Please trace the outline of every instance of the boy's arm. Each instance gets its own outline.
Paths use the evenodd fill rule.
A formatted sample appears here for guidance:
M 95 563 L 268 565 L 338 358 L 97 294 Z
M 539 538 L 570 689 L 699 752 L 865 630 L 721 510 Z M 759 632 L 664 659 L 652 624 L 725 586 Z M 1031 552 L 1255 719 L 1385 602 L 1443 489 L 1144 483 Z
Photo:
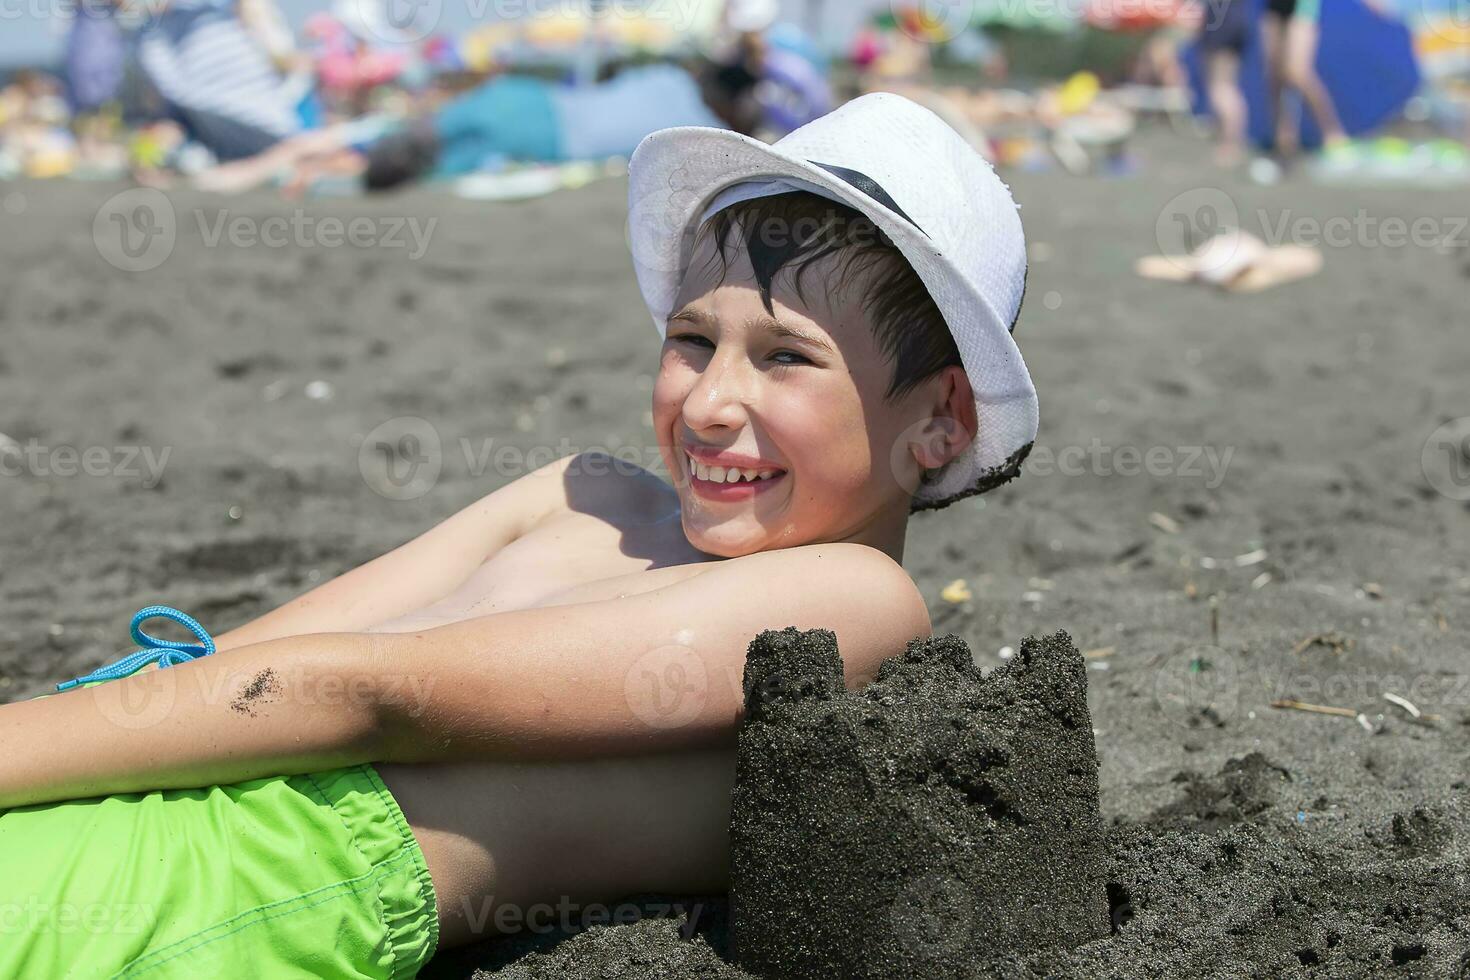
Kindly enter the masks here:
M 221 651 L 278 638 L 329 632 L 358 632 L 376 624 L 425 607 L 447 596 L 498 550 L 511 543 L 565 499 L 562 475 L 573 456 L 556 460 L 492 492 L 407 543 L 329 581 L 246 624 L 215 637 L 217 649 Z
M 0 808 L 110 793 L 218 784 L 370 761 L 556 759 L 665 750 L 718 743 L 731 737 L 743 706 L 743 669 L 747 645 L 762 629 L 825 627 L 836 632 L 850 687 L 875 675 L 879 663 L 931 629 L 923 600 L 900 566 L 874 548 L 839 544 L 807 546 L 729 560 L 681 583 L 627 598 L 502 613 L 415 634 L 320 634 L 271 641 L 40 700 L 0 707 Z
M 925 602 L 903 568 L 882 552 L 857 544 L 825 544 L 766 552 L 714 564 L 706 572 L 661 589 L 629 597 L 570 606 L 537 608 L 461 622 L 401 638 L 402 656 L 412 657 L 437 684 L 417 698 L 408 688 L 388 693 L 382 712 L 384 760 L 406 762 L 517 758 L 545 760 L 662 751 L 715 745 L 731 739 L 744 706 L 743 675 L 748 645 L 761 630 L 826 628 L 835 632 L 849 688 L 860 687 L 874 676 L 882 660 L 901 652 L 911 639 L 932 632 Z

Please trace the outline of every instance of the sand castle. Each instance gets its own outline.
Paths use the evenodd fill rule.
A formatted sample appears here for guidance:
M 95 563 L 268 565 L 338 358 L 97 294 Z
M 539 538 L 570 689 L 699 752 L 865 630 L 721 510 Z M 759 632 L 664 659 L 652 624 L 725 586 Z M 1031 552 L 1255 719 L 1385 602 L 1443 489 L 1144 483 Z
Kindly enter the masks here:
M 884 662 L 875 680 L 860 691 L 845 692 L 835 637 L 827 630 L 787 630 L 760 633 L 749 649 L 745 677 L 747 693 L 732 814 L 731 942 L 739 966 L 766 978 L 950 977 L 996 952 L 1079 945 L 1111 933 L 1096 755 L 1086 696 L 1086 664 L 1065 632 L 1025 640 L 1015 658 L 983 677 L 961 638 L 946 636 L 913 641 L 903 653 Z

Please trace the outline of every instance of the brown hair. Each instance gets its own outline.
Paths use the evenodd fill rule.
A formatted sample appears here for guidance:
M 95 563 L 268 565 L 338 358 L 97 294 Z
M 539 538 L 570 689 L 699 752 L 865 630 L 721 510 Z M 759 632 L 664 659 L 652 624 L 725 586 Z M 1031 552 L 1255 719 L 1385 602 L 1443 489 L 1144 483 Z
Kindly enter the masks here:
M 810 265 L 832 254 L 840 255 L 837 279 L 828 285 L 828 296 L 851 285 L 854 277 L 869 274 L 861 304 L 870 321 L 879 348 L 893 365 L 893 376 L 884 399 L 894 401 L 949 365 L 962 365 L 958 348 L 943 316 L 921 279 L 891 239 L 867 216 L 852 207 L 809 192 L 795 191 L 739 202 L 714 214 L 700 231 L 700 235 L 712 235 L 722 267 L 728 269 L 731 230 L 738 227 L 767 311 L 772 313 L 771 282 L 781 270 L 791 266 L 796 293 L 805 300 L 802 275 Z

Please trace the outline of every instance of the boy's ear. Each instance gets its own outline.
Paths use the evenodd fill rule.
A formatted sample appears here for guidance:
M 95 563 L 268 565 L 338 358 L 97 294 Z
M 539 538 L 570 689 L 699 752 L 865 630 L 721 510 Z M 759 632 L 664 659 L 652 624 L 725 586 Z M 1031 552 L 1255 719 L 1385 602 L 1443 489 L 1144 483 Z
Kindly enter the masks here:
M 944 369 L 939 376 L 930 418 L 913 429 L 916 436 L 912 443 L 916 460 L 923 469 L 934 469 L 944 465 L 964 451 L 976 438 L 978 425 L 972 388 L 963 367 L 951 366 Z

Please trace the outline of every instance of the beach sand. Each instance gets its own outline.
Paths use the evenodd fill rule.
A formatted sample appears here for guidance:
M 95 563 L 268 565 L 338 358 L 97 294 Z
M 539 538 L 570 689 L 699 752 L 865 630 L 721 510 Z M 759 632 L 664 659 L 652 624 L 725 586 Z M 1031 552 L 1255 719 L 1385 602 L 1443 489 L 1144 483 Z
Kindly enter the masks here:
M 845 692 L 840 654 L 830 630 L 762 632 L 749 647 L 745 672 L 746 712 L 741 728 L 731 819 L 731 942 L 738 963 L 756 975 L 777 980 L 961 976 L 967 969 L 1015 949 L 1074 947 L 1111 934 L 1094 742 L 1086 698 L 1086 663 L 1063 631 L 1042 642 L 1027 642 L 1004 666 L 982 677 L 966 645 L 954 635 L 913 641 L 860 692 Z
M 1426 443 L 1440 424 L 1470 415 L 1466 298 L 1470 292 L 1463 195 L 1410 189 L 1329 190 L 1296 177 L 1266 189 L 1208 170 L 1206 146 L 1151 133 L 1138 177 L 1085 181 L 1058 174 L 1010 175 L 1033 251 L 1027 302 L 1016 333 L 1041 394 L 1041 439 L 1019 481 L 911 521 L 905 564 L 929 600 L 936 632 L 960 636 L 988 672 L 1026 637 L 1065 629 L 1087 657 L 1113 931 L 1069 953 L 1014 950 L 1003 972 L 1066 975 L 1470 976 L 1470 506 Z M 608 181 L 521 205 L 471 205 L 428 190 L 383 199 L 311 201 L 297 219 L 366 218 L 384 244 L 325 246 L 317 228 L 276 246 L 212 239 L 220 219 L 295 218 L 294 206 L 265 194 L 230 200 L 173 193 L 175 247 L 158 268 L 131 273 L 106 262 L 93 238 L 98 208 L 122 188 L 81 183 L 13 184 L 0 190 L 0 431 L 29 454 L 0 477 L 0 699 L 23 699 L 129 650 L 127 619 L 148 603 L 174 604 L 220 632 L 406 540 L 539 461 L 598 447 L 652 463 L 648 401 L 658 339 L 639 298 L 624 243 L 625 184 Z M 1359 219 L 1315 279 L 1253 297 L 1134 279 L 1135 258 L 1180 244 L 1179 212 L 1204 225 L 1223 199 L 1253 232 Z M 513 959 L 556 936 L 442 956 L 427 976 L 467 976 L 480 966 L 514 976 L 726 976 L 724 904 L 696 904 L 698 943 L 682 943 L 675 920 L 591 931 L 543 958 Z M 410 431 L 427 462 L 407 486 L 386 480 L 374 446 Z M 1432 220 L 1451 247 L 1396 246 L 1362 219 Z M 435 219 L 424 254 L 387 244 L 394 222 Z M 1270 707 L 1281 698 L 1346 709 L 1362 718 Z M 1388 692 L 1412 702 L 1422 719 L 1383 698 Z

